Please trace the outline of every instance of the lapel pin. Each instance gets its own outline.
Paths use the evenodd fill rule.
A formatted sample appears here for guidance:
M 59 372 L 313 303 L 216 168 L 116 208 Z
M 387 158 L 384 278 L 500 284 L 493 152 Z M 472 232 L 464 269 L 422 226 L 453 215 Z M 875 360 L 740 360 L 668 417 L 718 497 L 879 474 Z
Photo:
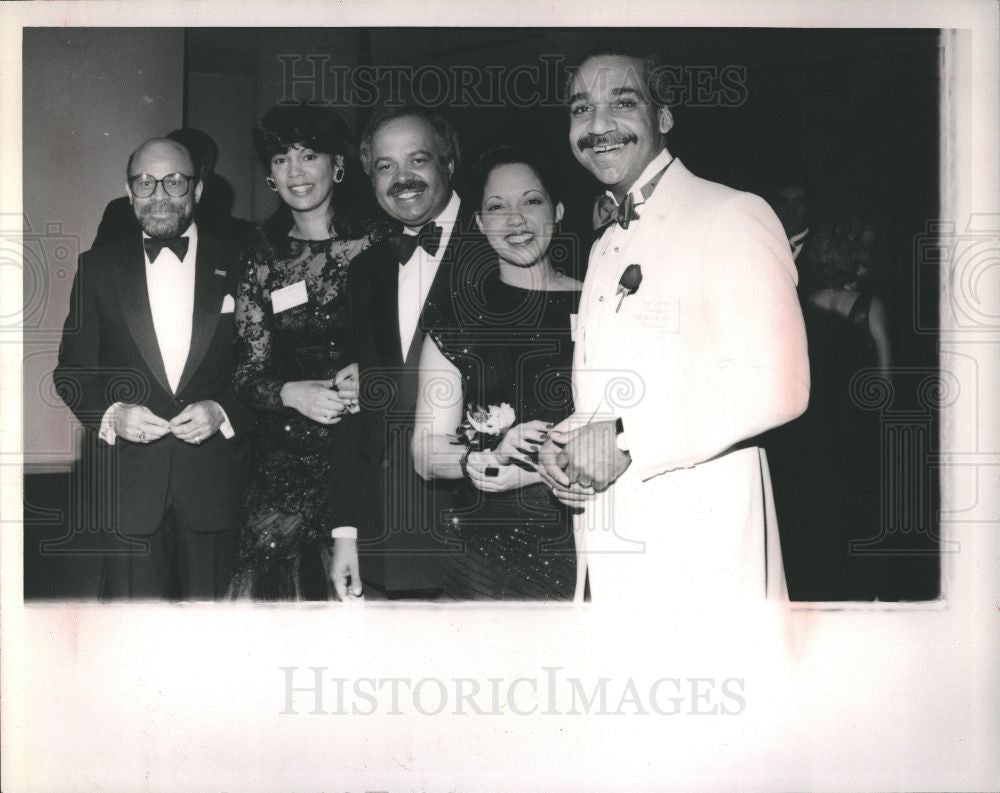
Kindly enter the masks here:
M 215 271 L 214 269 L 214 274 L 218 276 L 223 276 L 223 277 L 227 275 L 226 271 L 217 269 Z

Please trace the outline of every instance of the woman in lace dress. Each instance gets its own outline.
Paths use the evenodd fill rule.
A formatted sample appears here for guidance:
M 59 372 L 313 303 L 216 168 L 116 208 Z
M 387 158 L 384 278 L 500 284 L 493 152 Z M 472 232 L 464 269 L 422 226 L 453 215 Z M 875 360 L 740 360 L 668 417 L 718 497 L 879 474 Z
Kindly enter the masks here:
M 429 332 L 422 351 L 418 414 L 430 417 L 423 425 L 418 422 L 413 444 L 416 469 L 424 478 L 469 479 L 468 500 L 454 510 L 450 529 L 455 551 L 445 559 L 444 597 L 461 600 L 571 600 L 576 576 L 576 559 L 567 509 L 554 500 L 535 469 L 536 453 L 549 428 L 572 413 L 571 379 L 572 365 L 571 317 L 577 310 L 580 282 L 557 269 L 553 233 L 564 210 L 544 162 L 531 152 L 508 148 L 487 153 L 477 167 L 478 206 L 477 223 L 489 243 L 482 256 L 467 257 L 461 283 L 450 304 L 429 320 Z M 506 404 L 511 424 L 495 448 L 473 449 L 457 440 L 457 428 L 475 414 L 476 406 L 500 408 Z
M 231 597 L 261 599 L 325 599 L 360 594 L 352 477 L 355 469 L 357 374 L 345 345 L 346 277 L 350 261 L 372 243 L 372 229 L 366 222 L 365 187 L 348 127 L 338 114 L 320 108 L 279 106 L 266 113 L 254 130 L 255 148 L 266 170 L 268 187 L 279 195 L 283 205 L 260 229 L 244 260 L 236 308 L 239 360 L 235 378 L 238 395 L 262 414 L 253 481 L 249 488 L 238 564 L 230 586 Z

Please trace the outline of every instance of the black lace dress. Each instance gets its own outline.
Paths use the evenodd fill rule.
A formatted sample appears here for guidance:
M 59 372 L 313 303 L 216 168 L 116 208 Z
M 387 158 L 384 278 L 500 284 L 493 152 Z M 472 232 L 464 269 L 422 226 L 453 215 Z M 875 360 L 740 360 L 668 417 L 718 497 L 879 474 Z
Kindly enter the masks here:
M 334 596 L 326 572 L 332 545 L 330 529 L 340 525 L 353 525 L 353 473 L 356 469 L 358 420 L 349 414 L 338 424 L 324 426 L 281 404 L 280 391 L 285 382 L 331 378 L 352 360 L 345 351 L 347 269 L 352 259 L 370 245 L 370 239 L 344 240 L 307 240 L 288 238 L 277 252 L 261 238 L 245 257 L 236 310 L 239 352 L 235 381 L 237 393 L 246 403 L 262 412 L 253 478 L 247 495 L 237 568 L 230 585 L 230 597 L 260 599 L 327 599 Z M 270 297 L 275 291 L 304 281 L 306 302 L 275 312 Z
M 531 291 L 504 284 L 495 270 L 479 285 L 466 284 L 458 290 L 450 305 L 431 318 L 430 336 L 462 375 L 464 405 L 500 406 L 504 401 L 515 409 L 517 423 L 535 420 L 557 423 L 572 413 L 572 346 L 570 322 L 580 300 L 578 291 Z M 468 485 L 454 509 L 448 529 L 452 551 L 445 559 L 443 594 L 447 600 L 569 600 L 574 596 L 576 561 L 569 511 L 552 497 L 548 487 L 541 483 L 503 493 L 485 493 Z

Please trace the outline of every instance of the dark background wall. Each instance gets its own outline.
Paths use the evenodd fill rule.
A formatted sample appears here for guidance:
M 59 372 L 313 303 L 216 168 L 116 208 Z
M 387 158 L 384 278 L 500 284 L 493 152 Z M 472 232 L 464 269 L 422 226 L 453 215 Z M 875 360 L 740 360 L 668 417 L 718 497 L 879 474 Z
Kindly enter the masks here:
M 568 182 L 566 229 L 583 232 L 597 187 L 569 154 L 566 114 L 558 101 L 563 66 L 578 62 L 588 50 L 619 41 L 658 52 L 665 63 L 678 69 L 674 127 L 668 145 L 697 175 L 763 194 L 779 179 L 795 174 L 811 184 L 819 215 L 846 207 L 875 224 L 884 276 L 881 289 L 890 307 L 900 364 L 933 362 L 936 339 L 915 334 L 913 239 L 938 212 L 939 41 L 935 30 L 652 29 L 648 30 L 441 29 L 251 30 L 188 29 L 185 34 L 188 81 L 186 123 L 215 134 L 225 153 L 241 152 L 219 168 L 237 188 L 239 214 L 259 221 L 274 208 L 273 197 L 263 186 L 263 173 L 249 154 L 249 127 L 272 104 L 296 99 L 336 106 L 361 126 L 378 101 L 411 95 L 446 112 L 460 133 L 466 163 L 496 141 L 523 139 L 549 152 Z M 352 89 L 337 76 L 354 66 L 378 66 L 384 75 L 394 67 L 407 67 L 411 74 L 377 82 L 378 90 Z M 253 96 L 218 96 L 204 75 L 255 86 Z M 922 316 L 934 315 L 936 295 L 922 290 Z

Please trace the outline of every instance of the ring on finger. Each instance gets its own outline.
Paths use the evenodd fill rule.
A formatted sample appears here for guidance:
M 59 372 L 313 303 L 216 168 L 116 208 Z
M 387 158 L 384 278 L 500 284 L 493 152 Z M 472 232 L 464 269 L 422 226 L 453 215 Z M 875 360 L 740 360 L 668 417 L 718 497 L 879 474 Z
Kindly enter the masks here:
M 144 442 L 145 440 L 145 435 L 144 431 L 140 430 L 138 434 L 138 437 L 140 442 Z

